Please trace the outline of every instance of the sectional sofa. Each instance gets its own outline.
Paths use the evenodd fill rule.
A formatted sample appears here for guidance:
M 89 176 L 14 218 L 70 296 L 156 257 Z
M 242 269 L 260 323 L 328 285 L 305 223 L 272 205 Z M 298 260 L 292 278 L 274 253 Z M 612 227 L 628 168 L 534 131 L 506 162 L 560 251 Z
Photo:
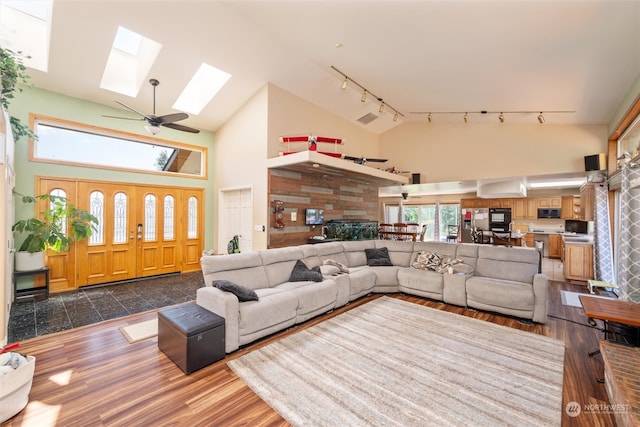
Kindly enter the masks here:
M 548 278 L 539 271 L 541 253 L 531 248 L 508 247 L 453 243 L 368 240 L 364 241 L 334 242 L 264 250 L 249 253 L 203 256 L 201 262 L 205 285 L 197 291 L 197 303 L 224 318 L 226 322 L 225 346 L 227 354 L 258 339 L 339 307 L 370 293 L 407 293 L 451 304 L 505 314 L 539 323 L 547 322 Z M 231 284 L 253 294 L 253 300 L 240 302 L 244 295 L 217 288 L 222 283 Z

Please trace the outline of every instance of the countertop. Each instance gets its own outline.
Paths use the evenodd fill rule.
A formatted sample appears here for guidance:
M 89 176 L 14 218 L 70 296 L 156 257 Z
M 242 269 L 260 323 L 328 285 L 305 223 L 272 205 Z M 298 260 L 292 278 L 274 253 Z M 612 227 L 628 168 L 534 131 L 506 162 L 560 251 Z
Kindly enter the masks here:
M 562 230 L 550 230 L 538 229 L 534 229 L 526 232 L 536 235 L 561 235 L 565 243 L 570 243 L 593 244 L 593 235 L 587 234 L 581 234 L 565 232 Z

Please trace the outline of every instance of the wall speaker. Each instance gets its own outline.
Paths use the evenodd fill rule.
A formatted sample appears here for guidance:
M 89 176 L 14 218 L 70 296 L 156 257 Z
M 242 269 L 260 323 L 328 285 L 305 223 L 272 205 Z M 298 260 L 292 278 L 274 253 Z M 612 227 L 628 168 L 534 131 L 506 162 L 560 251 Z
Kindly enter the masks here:
M 413 173 L 412 176 L 412 184 L 420 184 L 420 173 Z
M 601 153 L 593 155 L 584 156 L 585 167 L 585 171 L 598 171 L 606 169 L 606 157 L 605 153 Z

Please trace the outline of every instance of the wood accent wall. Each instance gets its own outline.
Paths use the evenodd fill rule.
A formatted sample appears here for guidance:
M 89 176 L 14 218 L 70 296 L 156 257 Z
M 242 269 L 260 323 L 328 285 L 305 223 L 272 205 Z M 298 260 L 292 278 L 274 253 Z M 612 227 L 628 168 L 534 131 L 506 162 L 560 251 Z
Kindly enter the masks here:
M 312 208 L 324 209 L 325 222 L 337 219 L 359 219 L 378 221 L 378 186 L 372 183 L 364 177 L 360 179 L 351 177 L 347 178 L 334 174 L 315 174 L 297 171 L 277 169 L 269 169 L 269 212 L 271 212 L 272 200 L 280 200 L 284 202 L 283 228 L 275 228 L 274 214 L 270 213 L 268 248 L 272 248 L 299 245 L 306 243 L 309 237 L 322 234 L 322 226 L 305 226 L 305 208 Z M 291 222 L 291 212 L 297 212 L 297 222 Z

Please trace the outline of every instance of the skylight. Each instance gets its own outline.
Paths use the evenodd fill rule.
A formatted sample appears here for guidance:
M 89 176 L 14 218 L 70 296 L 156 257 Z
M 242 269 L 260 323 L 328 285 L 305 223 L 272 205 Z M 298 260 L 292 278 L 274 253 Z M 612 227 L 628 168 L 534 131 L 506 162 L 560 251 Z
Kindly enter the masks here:
M 48 69 L 51 26 L 52 0 L 34 0 L 30 1 L 8 0 L 0 0 L 0 46 L 16 52 L 22 51 L 28 58 L 24 58 L 23 65 L 46 73 Z
M 162 45 L 128 29 L 120 26 L 117 31 L 100 85 L 101 88 L 132 97 L 136 97 L 161 49 Z
M 585 178 L 575 178 L 573 179 L 564 179 L 552 181 L 532 182 L 529 183 L 528 186 L 533 189 L 559 187 L 557 188 L 565 187 L 569 187 L 573 186 L 578 187 L 585 183 Z
M 177 110 L 193 114 L 198 115 L 202 110 L 228 81 L 231 75 L 203 62 L 172 107 Z

